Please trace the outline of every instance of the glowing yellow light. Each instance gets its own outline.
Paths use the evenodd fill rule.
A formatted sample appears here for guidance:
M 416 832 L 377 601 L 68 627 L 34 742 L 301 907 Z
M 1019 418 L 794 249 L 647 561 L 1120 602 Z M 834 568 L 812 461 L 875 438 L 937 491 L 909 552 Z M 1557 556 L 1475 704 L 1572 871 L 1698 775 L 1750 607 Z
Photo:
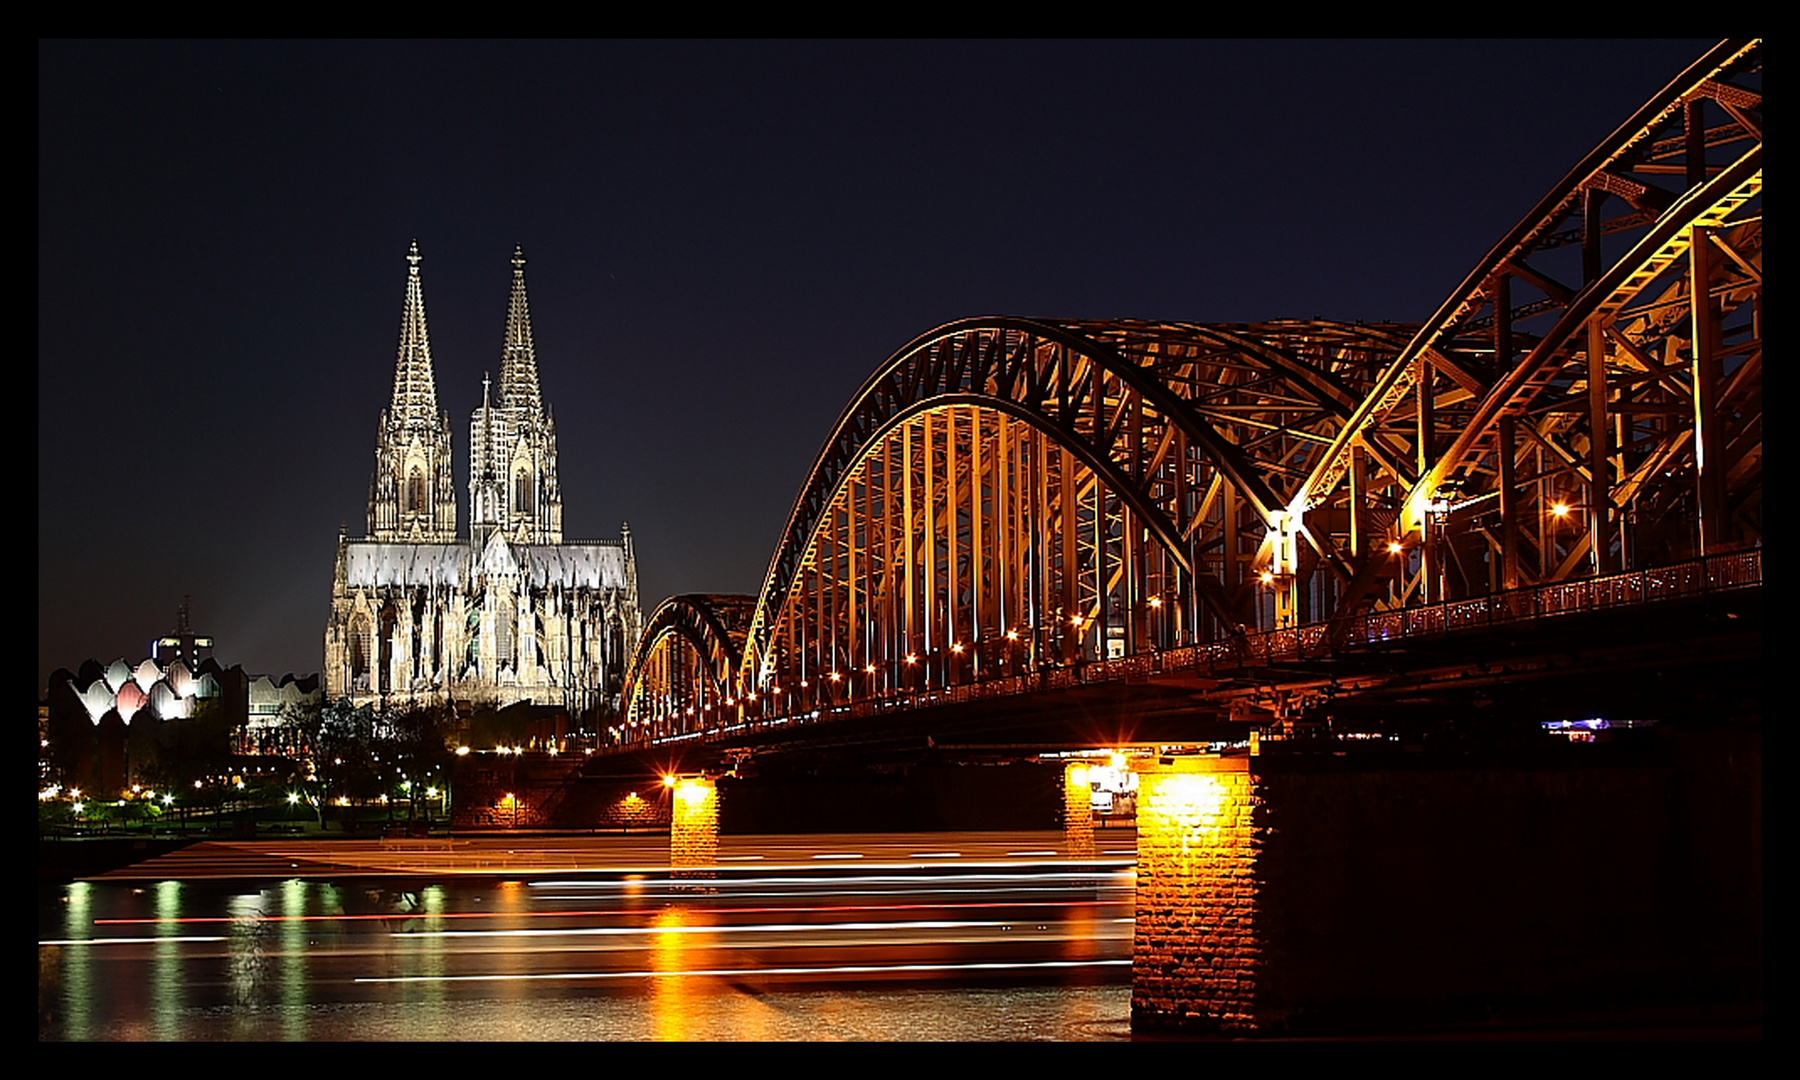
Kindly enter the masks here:
M 839 672 L 835 671 L 832 671 L 829 676 L 830 680 L 834 682 L 842 680 Z
M 962 643 L 958 642 L 953 644 L 952 651 L 959 654 L 965 651 Z
M 1071 616 L 1070 625 L 1079 627 L 1082 622 L 1080 615 Z
M 1269 584 L 1274 581 L 1274 574 L 1268 570 L 1260 571 L 1259 577 L 1262 583 Z
M 1019 634 L 1017 630 L 1008 630 L 1006 635 L 1009 640 L 1015 641 L 1019 639 Z
M 1162 605 L 1162 599 L 1159 597 L 1152 597 L 1149 602 L 1150 606 L 1153 608 L 1160 608 Z
M 1399 554 L 1404 550 L 1404 546 L 1401 542 L 1397 541 L 1390 541 L 1387 546 L 1387 551 L 1391 554 Z
M 910 653 L 906 657 L 906 663 L 910 665 L 918 663 L 916 654 Z
M 677 782 L 677 778 L 671 774 L 665 774 L 662 780 L 664 787 L 673 788 Z
M 456 752 L 457 756 L 467 756 L 471 751 L 470 747 L 465 745 L 457 747 Z
M 875 665 L 871 664 L 865 667 L 865 673 L 870 674 L 874 674 L 876 671 Z
M 1557 517 L 1566 517 L 1570 512 L 1570 506 L 1564 502 L 1558 501 L 1552 505 L 1551 510 L 1552 514 Z
M 1110 754 L 1110 759 L 1111 767 L 1116 770 L 1122 770 L 1126 767 L 1127 759 L 1125 754 L 1119 751 L 1115 751 Z

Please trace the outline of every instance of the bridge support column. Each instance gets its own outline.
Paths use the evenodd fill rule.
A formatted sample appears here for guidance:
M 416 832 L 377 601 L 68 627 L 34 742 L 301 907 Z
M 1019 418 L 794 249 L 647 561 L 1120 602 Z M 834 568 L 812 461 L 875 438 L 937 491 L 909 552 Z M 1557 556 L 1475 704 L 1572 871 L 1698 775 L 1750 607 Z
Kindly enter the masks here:
M 671 867 L 678 869 L 713 867 L 716 863 L 718 836 L 718 793 L 714 780 L 701 776 L 680 777 L 674 784 L 671 827 Z
M 1084 761 L 1071 761 L 1065 764 L 1064 783 L 1064 834 L 1067 854 L 1072 857 L 1091 858 L 1097 854 L 1092 809 L 1092 788 L 1089 776 L 1090 764 Z
M 1138 775 L 1138 857 L 1131 1013 L 1134 1030 L 1259 1031 L 1257 980 L 1263 966 L 1256 915 L 1258 886 L 1254 871 L 1258 852 L 1252 821 L 1254 790 L 1249 758 L 1181 757 L 1135 761 L 1132 768 Z

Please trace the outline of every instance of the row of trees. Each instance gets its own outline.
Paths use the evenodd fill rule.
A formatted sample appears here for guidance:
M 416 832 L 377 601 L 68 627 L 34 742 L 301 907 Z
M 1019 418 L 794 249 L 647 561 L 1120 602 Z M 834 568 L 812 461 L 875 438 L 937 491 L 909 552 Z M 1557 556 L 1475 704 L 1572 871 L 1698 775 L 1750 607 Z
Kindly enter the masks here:
M 546 712 L 523 705 L 500 709 L 486 702 L 386 709 L 353 705 L 346 699 L 314 705 L 287 705 L 279 716 L 280 729 L 258 744 L 264 753 L 251 756 L 233 753 L 232 719 L 216 699 L 200 702 L 193 716 L 186 719 L 93 725 L 78 710 L 67 710 L 71 719 L 50 725 L 41 768 L 45 779 L 105 800 L 117 797 L 104 790 L 119 779 L 173 798 L 181 812 L 189 808 L 224 809 L 227 802 L 259 804 L 297 795 L 316 807 L 322 825 L 325 806 L 342 800 L 353 806 L 398 799 L 411 817 L 430 816 L 429 787 L 447 790 L 456 745 L 515 746 L 528 742 Z M 604 727 L 607 714 L 585 718 Z M 292 767 L 271 770 L 270 766 L 285 761 Z
M 423 796 L 428 787 L 443 787 L 447 782 L 460 720 L 452 706 L 415 707 L 381 712 L 370 706 L 355 707 L 345 698 L 318 707 L 286 706 L 280 719 L 298 733 L 312 761 L 314 779 L 320 786 L 317 800 L 323 824 L 323 805 L 341 797 L 356 806 L 404 791 L 414 796 L 406 800 L 410 819 L 423 814 L 429 820 L 430 804 Z

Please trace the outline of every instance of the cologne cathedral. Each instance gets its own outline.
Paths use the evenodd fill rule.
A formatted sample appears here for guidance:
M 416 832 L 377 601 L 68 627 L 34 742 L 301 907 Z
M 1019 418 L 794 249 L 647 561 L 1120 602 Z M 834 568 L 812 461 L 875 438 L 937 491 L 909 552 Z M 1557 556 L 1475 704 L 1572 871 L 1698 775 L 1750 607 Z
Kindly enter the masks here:
M 471 417 L 468 537 L 459 537 L 450 420 L 438 406 L 416 242 L 411 249 L 392 399 L 380 418 L 365 539 L 339 538 L 330 618 L 325 637 L 326 695 L 394 707 L 456 700 L 501 707 L 520 702 L 566 707 L 573 715 L 616 704 L 619 686 L 641 626 L 634 553 L 628 526 L 617 540 L 564 541 L 554 419 L 542 402 L 521 255 L 516 249 L 498 385 L 484 378 L 482 402 Z

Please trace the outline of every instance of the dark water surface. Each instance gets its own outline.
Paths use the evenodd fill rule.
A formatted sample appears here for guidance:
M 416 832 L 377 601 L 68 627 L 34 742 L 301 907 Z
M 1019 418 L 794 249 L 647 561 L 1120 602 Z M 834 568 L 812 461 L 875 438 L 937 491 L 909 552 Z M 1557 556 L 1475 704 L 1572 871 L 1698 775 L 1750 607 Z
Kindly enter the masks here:
M 1129 1038 L 1131 871 L 1045 863 L 746 869 L 706 881 L 674 880 L 666 874 L 546 874 L 239 880 L 94 880 L 40 889 L 40 1040 L 1109 1040 Z

